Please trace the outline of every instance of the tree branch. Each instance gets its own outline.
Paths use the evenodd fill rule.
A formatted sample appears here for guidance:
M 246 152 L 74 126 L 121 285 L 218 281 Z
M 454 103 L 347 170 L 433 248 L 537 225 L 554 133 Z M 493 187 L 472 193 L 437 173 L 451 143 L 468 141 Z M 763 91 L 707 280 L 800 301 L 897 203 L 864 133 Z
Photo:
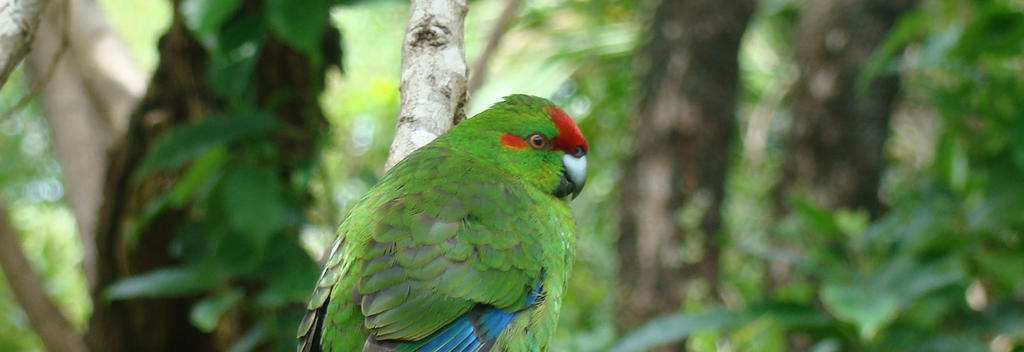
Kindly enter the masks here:
M 467 9 L 466 0 L 412 0 L 409 18 L 403 45 L 401 83 L 401 106 L 390 154 L 385 167 L 389 168 L 414 150 L 426 144 L 466 118 L 464 108 L 466 101 L 467 66 L 464 49 L 464 20 Z
M 19 240 L 6 214 L 6 208 L 0 199 L 0 267 L 3 271 L 13 295 L 26 314 L 32 327 L 44 345 L 49 351 L 74 352 L 83 352 L 87 351 L 81 338 L 71 327 L 64 315 L 48 297 L 42 282 L 33 269 L 25 256 Z
M 2 87 L 23 57 L 28 53 L 36 30 L 40 22 L 41 16 L 49 0 L 26 1 L 22 0 L 0 0 L 0 54 L 0 75 L 0 89 Z
M 520 4 L 522 0 L 506 0 L 505 6 L 500 16 L 495 22 L 489 34 L 487 43 L 484 50 L 474 63 L 471 72 L 468 88 L 470 94 L 476 91 L 482 84 L 487 75 L 487 68 L 489 62 L 496 50 L 508 28 L 509 24 Z

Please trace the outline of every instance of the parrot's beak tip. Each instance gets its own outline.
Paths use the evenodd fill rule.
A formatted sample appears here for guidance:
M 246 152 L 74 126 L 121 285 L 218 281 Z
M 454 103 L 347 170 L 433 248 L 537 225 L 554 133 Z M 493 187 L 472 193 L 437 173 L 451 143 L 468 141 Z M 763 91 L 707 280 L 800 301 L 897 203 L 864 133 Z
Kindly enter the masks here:
M 585 154 L 577 155 L 565 154 L 562 159 L 564 169 L 562 174 L 561 181 L 555 193 L 558 197 L 570 196 L 570 200 L 576 199 L 581 192 L 586 181 L 587 165 Z

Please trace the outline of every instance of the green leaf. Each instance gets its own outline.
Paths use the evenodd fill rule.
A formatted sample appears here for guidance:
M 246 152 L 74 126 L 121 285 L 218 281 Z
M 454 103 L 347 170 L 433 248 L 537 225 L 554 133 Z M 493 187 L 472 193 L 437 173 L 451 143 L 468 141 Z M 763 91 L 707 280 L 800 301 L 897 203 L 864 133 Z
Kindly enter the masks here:
M 873 275 L 851 282 L 827 282 L 822 285 L 821 295 L 824 305 L 837 319 L 852 324 L 857 327 L 862 339 L 869 341 L 874 340 L 878 333 L 901 314 L 905 309 L 925 295 L 963 280 L 965 274 L 958 261 L 953 257 L 925 262 L 913 257 L 897 257 L 887 262 Z
M 256 303 L 261 307 L 276 308 L 289 304 L 307 301 L 309 294 L 309 284 L 316 281 L 320 274 L 320 265 L 316 264 L 298 242 L 290 239 L 277 241 L 272 251 L 268 251 L 264 257 L 264 264 L 258 270 L 263 278 L 267 279 L 268 284 L 256 298 Z
M 1024 287 L 1024 255 L 1019 250 L 1017 251 L 1002 249 L 989 249 L 975 251 L 975 255 L 971 256 L 978 262 L 982 275 L 990 276 L 1005 287 L 1011 289 L 1021 286 Z
M 213 40 L 218 32 L 222 24 L 238 9 L 241 4 L 241 0 L 183 0 L 181 4 L 181 13 L 186 27 L 205 44 L 212 44 Z
M 256 351 L 258 347 L 269 339 L 269 334 L 265 325 L 262 322 L 254 324 L 246 333 L 229 348 L 227 352 L 243 352 Z
M 910 303 L 918 298 L 941 288 L 963 281 L 965 274 L 959 260 L 951 256 L 938 260 L 924 261 L 918 258 L 902 257 L 896 258 L 889 262 L 877 276 L 875 280 L 875 288 L 884 288 L 890 290 L 905 303 Z
M 138 244 L 138 240 L 140 235 L 145 228 L 171 204 L 170 197 L 168 192 L 164 192 L 149 200 L 143 207 L 137 216 L 128 220 L 125 232 L 125 242 L 129 249 L 135 249 Z
M 640 351 L 682 340 L 695 333 L 707 331 L 719 330 L 739 325 L 747 321 L 726 310 L 716 309 L 700 313 L 681 313 L 655 318 L 625 335 L 610 351 L 615 352 L 625 352 Z
M 326 0 L 306 0 L 302 1 L 288 0 L 267 0 L 266 4 L 267 8 L 264 12 L 267 16 L 271 32 L 285 43 L 297 49 L 307 55 L 309 59 L 316 61 L 320 59 L 320 43 L 323 30 L 327 20 L 328 5 Z
M 938 167 L 941 174 L 951 189 L 959 194 L 963 194 L 967 187 L 969 176 L 970 164 L 968 155 L 961 140 L 954 135 L 950 134 L 946 134 L 941 138 L 937 154 L 937 158 L 935 163 Z
M 210 59 L 206 62 L 207 68 L 206 73 L 209 87 L 214 93 L 228 101 L 233 106 L 240 105 L 251 91 L 252 72 L 255 68 L 266 38 L 266 31 L 261 17 L 253 14 L 246 14 L 239 17 L 226 24 L 218 37 L 218 47 L 211 51 Z
M 120 279 L 109 286 L 105 291 L 105 297 L 109 300 L 116 300 L 149 297 L 173 297 L 194 294 L 208 289 L 216 285 L 218 281 L 212 274 L 195 267 L 187 267 L 183 268 L 172 268 L 158 269 L 147 273 Z
M 989 347 L 969 337 L 953 335 L 953 336 L 937 334 L 923 343 L 909 350 L 911 352 L 985 352 L 990 351 Z
M 628 333 L 608 351 L 615 352 L 624 352 L 643 351 L 659 346 L 680 341 L 695 333 L 726 330 L 740 327 L 760 319 L 771 319 L 777 325 L 782 327 L 799 326 L 820 326 L 828 324 L 828 319 L 820 313 L 813 309 L 805 306 L 781 303 L 767 303 L 752 305 L 744 309 L 735 310 L 713 309 L 699 313 L 692 313 L 682 312 L 655 318 Z
M 236 107 L 240 104 L 250 86 L 251 76 L 256 64 L 256 60 L 260 47 L 255 44 L 251 46 L 244 46 L 230 53 L 212 56 L 207 63 L 207 73 L 208 85 L 212 92 L 229 101 Z
M 253 237 L 257 243 L 263 243 L 273 233 L 285 226 L 286 208 L 282 195 L 282 186 L 275 169 L 264 167 L 243 167 L 228 174 L 221 182 L 221 188 L 228 224 L 239 232 Z
M 840 320 L 857 326 L 861 337 L 866 340 L 872 340 L 881 329 L 895 318 L 899 311 L 899 297 L 895 296 L 890 292 L 875 292 L 869 288 L 862 285 L 825 283 L 821 291 L 821 298 L 826 308 Z
M 208 183 L 210 175 L 221 167 L 226 158 L 226 150 L 222 147 L 211 149 L 192 164 L 187 171 L 170 190 L 165 191 L 152 199 L 143 207 L 139 215 L 129 220 L 125 236 L 126 242 L 131 249 L 137 246 L 139 237 L 142 231 L 168 207 L 180 208 L 195 193 L 204 185 Z
M 190 165 L 187 172 L 179 179 L 170 191 L 169 197 L 169 201 L 173 206 L 180 207 L 198 191 L 203 185 L 208 184 L 212 174 L 221 168 L 227 158 L 227 153 L 226 148 L 220 147 L 215 147 L 207 152 Z
M 255 114 L 251 116 L 244 116 L 229 114 L 224 115 L 213 114 L 196 123 L 176 128 L 160 137 L 154 144 L 153 148 L 147 153 L 136 170 L 136 178 L 141 178 L 155 171 L 176 168 L 204 153 L 211 148 L 269 131 L 276 125 L 273 117 L 265 114 Z
M 925 31 L 929 22 L 929 18 L 923 10 L 917 10 L 902 16 L 898 22 L 893 26 L 884 42 L 876 48 L 866 61 L 862 64 L 862 68 L 856 77 L 855 90 L 858 94 L 863 94 L 868 91 L 870 83 L 876 78 L 882 75 L 895 73 L 897 70 L 896 63 L 902 50 Z
M 975 19 L 964 31 L 957 44 L 957 54 L 969 60 L 975 60 L 983 56 L 1012 58 L 1017 57 L 1024 48 L 1024 21 L 1024 15 L 1017 8 L 1008 6 L 999 2 L 980 2 L 976 8 L 978 12 Z
M 191 323 L 201 331 L 207 333 L 212 332 L 216 327 L 222 315 L 244 297 L 243 291 L 237 289 L 233 289 L 212 297 L 207 297 L 193 305 L 190 311 L 189 316 Z

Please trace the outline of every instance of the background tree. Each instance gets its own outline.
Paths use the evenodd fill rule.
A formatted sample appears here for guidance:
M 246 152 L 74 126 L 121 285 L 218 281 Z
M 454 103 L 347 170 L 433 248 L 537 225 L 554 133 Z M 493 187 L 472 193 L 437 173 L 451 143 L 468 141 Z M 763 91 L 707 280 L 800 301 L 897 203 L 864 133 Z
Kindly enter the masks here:
M 310 168 L 315 166 L 318 136 L 325 123 L 316 100 L 326 66 L 339 63 L 337 32 L 326 25 L 328 2 L 224 1 L 197 8 L 197 2 L 174 2 L 171 26 L 160 40 L 159 61 L 146 93 L 131 115 L 126 135 L 113 150 L 104 185 L 104 199 L 96 231 L 97 281 L 87 339 L 94 350 L 114 351 L 147 349 L 209 351 L 269 344 L 282 349 L 291 343 L 291 332 L 296 316 L 283 309 L 301 300 L 303 283 L 315 277 L 316 266 L 302 251 L 297 235 L 304 222 L 301 215 L 311 199 L 305 186 Z
M 663 1 L 651 12 L 653 18 L 646 30 L 648 41 L 643 48 L 646 71 L 640 79 L 641 92 L 634 119 L 633 153 L 626 163 L 621 190 L 622 231 L 618 246 L 622 262 L 620 270 L 622 294 L 618 321 L 620 328 L 628 329 L 663 312 L 679 309 L 687 298 L 687 292 L 700 293 L 701 299 L 717 300 L 722 202 L 724 198 L 724 183 L 736 132 L 736 99 L 738 84 L 738 49 L 747 23 L 754 10 L 754 1 Z M 689 213 L 692 219 L 681 224 L 681 213 Z
M 900 91 L 899 78 L 895 71 L 868 77 L 862 74 L 865 65 L 902 15 L 913 8 L 915 1 L 850 1 L 838 0 L 801 2 L 799 8 L 799 19 L 793 35 L 792 55 L 798 72 L 789 97 L 791 117 L 783 155 L 781 180 L 774 191 L 776 214 L 780 218 L 788 214 L 790 201 L 805 201 L 828 210 L 845 209 L 865 210 L 872 217 L 879 217 L 885 210 L 880 198 L 880 189 L 886 165 L 884 149 L 889 135 L 890 123 Z M 772 261 L 766 274 L 768 295 L 772 295 L 779 282 L 789 280 L 793 274 L 791 268 L 778 261 Z
M 899 78 L 894 72 L 868 78 L 865 85 L 856 86 L 864 65 L 902 15 L 914 7 L 914 0 L 884 1 L 858 1 L 832 0 L 803 2 L 800 8 L 800 18 L 794 39 L 794 60 L 800 72 L 790 98 L 792 118 L 783 166 L 783 177 L 777 193 L 780 197 L 797 192 L 805 194 L 815 203 L 830 209 L 845 208 L 866 210 L 875 218 L 885 210 L 879 199 L 879 192 L 884 166 L 884 148 L 894 107 L 899 91 Z

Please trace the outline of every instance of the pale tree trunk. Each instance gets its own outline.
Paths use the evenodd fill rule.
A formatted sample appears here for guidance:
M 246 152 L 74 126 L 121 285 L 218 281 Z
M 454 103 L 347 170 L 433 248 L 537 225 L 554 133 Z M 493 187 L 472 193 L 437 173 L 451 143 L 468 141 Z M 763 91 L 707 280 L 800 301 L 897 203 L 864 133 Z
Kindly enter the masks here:
M 713 299 L 717 292 L 718 278 L 719 237 L 725 172 L 730 161 L 732 140 L 736 129 L 735 105 L 738 82 L 738 47 L 756 3 L 752 0 L 702 1 L 663 0 L 655 11 L 648 29 L 649 40 L 641 53 L 648 64 L 639 84 L 642 90 L 636 112 L 633 155 L 627 162 L 620 193 L 622 211 L 621 236 L 619 243 L 621 262 L 618 326 L 622 329 L 629 329 L 657 315 L 678 311 L 685 299 L 686 285 L 696 278 L 705 282 Z M 678 223 L 677 212 L 685 206 L 696 206 L 704 211 L 698 227 L 688 234 Z M 700 242 L 702 256 L 689 263 L 684 262 L 681 255 L 684 236 Z
M 41 91 L 42 105 L 53 136 L 55 150 L 63 171 L 65 189 L 70 207 L 75 216 L 83 247 L 83 267 L 90 289 L 96 285 L 96 260 L 95 235 L 98 214 L 102 198 L 103 177 L 106 170 L 108 149 L 126 131 L 129 112 L 142 95 L 147 78 L 134 65 L 127 50 L 96 4 L 87 0 L 67 0 L 68 8 L 52 5 L 39 29 L 35 48 L 26 60 L 28 72 L 36 81 L 45 80 L 47 72 L 55 70 Z M 64 35 L 68 36 L 67 50 L 54 67 L 54 58 L 61 53 Z
M 17 45 L 10 47 L 5 34 L 0 52 L 4 53 L 0 83 L 6 81 L 7 75 L 27 52 L 26 70 L 33 81 L 31 94 L 41 94 L 65 178 L 65 189 L 81 235 L 84 252 L 83 268 L 91 288 L 95 283 L 95 252 L 92 241 L 101 195 L 102 177 L 106 164 L 105 153 L 114 137 L 124 129 L 127 112 L 140 94 L 143 78 L 139 72 L 132 70 L 127 53 L 117 41 L 116 36 L 93 3 L 81 0 L 61 0 L 44 12 L 46 1 L 5 1 L 0 5 L 2 30 L 17 29 L 25 35 Z M 50 351 L 87 351 L 84 341 L 69 325 L 65 317 L 48 298 L 40 279 L 30 267 L 18 240 L 5 216 L 6 209 L 0 208 L 0 248 L 3 252 L 0 261 L 13 292 L 44 346 Z M 68 48 L 72 34 L 76 42 Z
M 48 0 L 0 0 L 0 89 L 6 82 L 9 76 L 29 51 L 44 10 L 49 2 Z
M 401 94 L 401 107 L 389 156 L 384 168 L 389 168 L 416 149 L 428 143 L 448 130 L 454 125 L 466 118 L 464 110 L 467 98 L 467 68 L 464 46 L 464 20 L 467 9 L 466 0 L 412 0 L 409 17 L 403 44 L 400 90 Z

